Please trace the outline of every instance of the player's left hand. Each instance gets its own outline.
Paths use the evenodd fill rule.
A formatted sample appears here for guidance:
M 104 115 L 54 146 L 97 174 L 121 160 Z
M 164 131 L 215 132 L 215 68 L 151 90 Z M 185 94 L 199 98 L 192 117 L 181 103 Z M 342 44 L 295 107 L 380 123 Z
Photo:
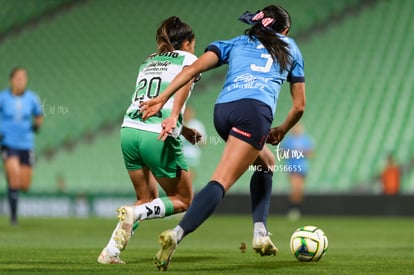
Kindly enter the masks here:
M 157 97 L 147 101 L 143 102 L 140 103 L 140 112 L 141 116 L 144 121 L 150 117 L 156 114 L 160 111 L 164 104 L 161 99 Z
M 159 140 L 165 141 L 168 136 L 171 135 L 176 127 L 177 123 L 177 119 L 173 117 L 169 117 L 164 120 L 161 122 L 162 130 L 158 137 Z

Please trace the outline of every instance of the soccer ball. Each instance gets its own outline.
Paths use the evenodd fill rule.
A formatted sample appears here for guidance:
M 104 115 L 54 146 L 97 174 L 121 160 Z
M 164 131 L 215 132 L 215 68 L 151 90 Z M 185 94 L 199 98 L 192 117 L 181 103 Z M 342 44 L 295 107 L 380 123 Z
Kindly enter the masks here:
M 300 261 L 319 261 L 322 256 L 326 253 L 328 246 L 328 240 L 324 232 L 320 228 L 313 226 L 304 226 L 299 228 L 292 234 L 290 242 L 290 246 L 292 254 Z

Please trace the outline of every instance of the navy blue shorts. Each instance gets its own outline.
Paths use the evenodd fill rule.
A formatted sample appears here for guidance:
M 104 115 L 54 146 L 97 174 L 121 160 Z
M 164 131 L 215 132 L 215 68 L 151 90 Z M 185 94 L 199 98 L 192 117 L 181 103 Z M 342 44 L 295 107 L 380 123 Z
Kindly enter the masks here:
M 261 150 L 265 144 L 273 119 L 272 112 L 269 106 L 260 101 L 252 99 L 244 99 L 226 103 L 219 103 L 215 105 L 214 114 L 214 123 L 216 130 L 221 137 L 222 138 L 227 141 L 229 134 L 252 145 L 256 149 Z
M 14 156 L 18 157 L 19 161 L 21 165 L 26 165 L 32 167 L 34 163 L 34 152 L 31 150 L 25 150 L 15 149 L 5 146 L 1 146 L 1 153 L 3 161 L 5 161 L 10 157 Z

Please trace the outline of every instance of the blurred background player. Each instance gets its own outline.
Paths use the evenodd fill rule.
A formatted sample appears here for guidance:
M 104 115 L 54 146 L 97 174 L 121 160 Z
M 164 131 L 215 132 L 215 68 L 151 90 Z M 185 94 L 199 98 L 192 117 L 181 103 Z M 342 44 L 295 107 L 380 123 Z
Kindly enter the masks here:
M 198 142 L 201 137 L 197 131 L 182 126 L 182 119 L 185 103 L 193 87 L 193 83 L 197 78 L 192 78 L 182 89 L 183 93 L 171 98 L 160 112 L 144 122 L 140 115 L 139 103 L 162 94 L 165 86 L 186 66 L 190 65 L 198 58 L 194 55 L 195 41 L 195 36 L 190 26 L 182 21 L 176 15 L 164 20 L 157 30 L 156 37 L 158 49 L 156 53 L 149 56 L 140 66 L 136 84 L 136 90 L 133 94 L 131 104 L 126 112 L 121 130 L 121 146 L 125 165 L 135 190 L 137 200 L 133 206 L 123 206 L 118 209 L 118 214 L 119 221 L 111 236 L 110 240 L 97 259 L 98 263 L 107 264 L 121 264 L 126 263 L 120 259 L 120 252 L 125 249 L 133 231 L 134 223 L 147 219 L 160 218 L 187 210 L 192 200 L 192 184 L 188 165 L 183 153 L 182 142 L 179 137 L 180 133 L 194 143 Z M 156 140 L 162 129 L 162 120 L 173 115 L 179 122 L 176 132 L 164 142 Z M 157 181 L 166 193 L 166 197 L 159 197 L 157 186 Z M 177 109 L 173 104 L 174 99 L 179 103 Z
M 192 140 L 191 142 L 184 138 L 182 139 L 183 143 L 183 151 L 190 168 L 190 172 L 193 185 L 197 175 L 197 169 L 199 169 L 202 152 L 201 146 L 206 143 L 205 139 L 199 142 L 194 144 L 195 141 Z M 191 106 L 187 105 L 184 112 L 183 120 L 185 125 L 190 128 L 197 129 L 201 135 L 201 136 L 206 137 L 206 132 L 204 124 L 196 118 L 196 113 L 195 109 Z
M 281 148 L 284 152 L 284 158 L 290 184 L 288 218 L 292 220 L 296 220 L 300 218 L 302 210 L 302 206 L 304 199 L 304 188 L 305 182 L 309 169 L 309 163 L 308 158 L 312 157 L 314 153 L 314 146 L 311 138 L 305 131 L 303 125 L 299 122 L 293 127 L 289 133 L 281 143 Z
M 6 179 L 8 186 L 7 194 L 10 211 L 10 221 L 12 225 L 17 225 L 18 221 L 17 215 L 18 203 L 18 194 L 19 190 L 26 191 L 30 189 L 32 178 L 32 168 L 34 164 L 34 135 L 39 129 L 43 121 L 43 109 L 38 95 L 34 92 L 26 88 L 28 83 L 28 75 L 26 69 L 21 67 L 15 67 L 9 74 L 10 87 L 0 93 L 0 124 L 1 146 L 2 159 L 4 164 Z
M 161 233 L 159 240 L 161 247 L 154 259 L 156 265 L 159 270 L 166 270 L 178 243 L 188 234 L 194 231 L 211 215 L 226 193 L 252 163 L 258 160 L 265 163 L 267 155 L 274 159 L 273 155 L 265 145 L 266 141 L 276 146 L 303 115 L 305 104 L 305 92 L 303 58 L 294 40 L 287 37 L 291 24 L 290 16 L 286 10 L 279 6 L 271 5 L 255 13 L 245 12 L 239 20 L 253 26 L 246 31 L 246 35 L 239 36 L 227 41 L 216 41 L 208 46 L 205 53 L 195 62 L 186 68 L 174 79 L 161 96 L 143 104 L 143 118 L 156 114 L 169 97 L 176 92 L 195 76 L 201 73 L 224 64 L 229 64 L 224 86 L 215 104 L 214 123 L 217 131 L 226 142 L 221 158 L 209 182 L 197 195 L 187 212 L 175 228 Z M 277 249 L 270 239 L 266 226 L 271 194 L 272 174 L 263 168 L 261 173 L 252 175 L 251 192 L 254 226 L 253 249 L 262 255 L 276 255 Z M 282 124 L 270 130 L 281 85 L 287 80 L 291 83 L 290 87 L 292 106 Z M 161 140 L 167 138 L 175 129 L 177 121 L 173 116 L 164 121 L 164 129 L 160 136 Z
M 388 154 L 385 166 L 380 176 L 381 180 L 382 194 L 385 195 L 390 196 L 399 194 L 400 186 L 400 181 L 403 168 L 398 165 L 398 164 L 395 160 L 393 154 L 389 153 L 391 154 Z

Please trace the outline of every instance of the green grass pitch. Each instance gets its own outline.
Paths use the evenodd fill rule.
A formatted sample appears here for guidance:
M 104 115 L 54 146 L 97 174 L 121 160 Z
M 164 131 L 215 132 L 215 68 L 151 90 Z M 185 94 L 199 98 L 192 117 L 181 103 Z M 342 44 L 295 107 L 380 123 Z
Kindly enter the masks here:
M 170 264 L 168 272 L 172 274 L 347 274 L 414 274 L 414 218 L 344 217 L 305 217 L 295 222 L 288 221 L 284 216 L 273 216 L 269 218 L 268 227 L 272 234 L 272 239 L 279 249 L 278 256 L 261 257 L 253 252 L 251 248 L 252 224 L 249 216 L 231 216 L 213 215 L 209 220 L 180 244 Z M 158 274 L 151 260 L 158 248 L 157 237 L 161 231 L 172 227 L 179 221 L 175 217 L 162 220 L 155 220 L 143 222 L 121 256 L 127 265 L 101 265 L 96 263 L 96 258 L 106 243 L 117 220 L 94 218 L 83 219 L 33 218 L 21 218 L 19 227 L 9 227 L 7 216 L 0 219 L 0 274 L 26 274 L 31 273 L 48 274 Z M 329 247 L 326 255 L 318 262 L 300 263 L 292 256 L 289 249 L 289 239 L 294 230 L 302 225 L 314 225 L 323 229 L 329 240 Z M 246 253 L 241 253 L 239 248 L 242 241 L 248 245 Z

